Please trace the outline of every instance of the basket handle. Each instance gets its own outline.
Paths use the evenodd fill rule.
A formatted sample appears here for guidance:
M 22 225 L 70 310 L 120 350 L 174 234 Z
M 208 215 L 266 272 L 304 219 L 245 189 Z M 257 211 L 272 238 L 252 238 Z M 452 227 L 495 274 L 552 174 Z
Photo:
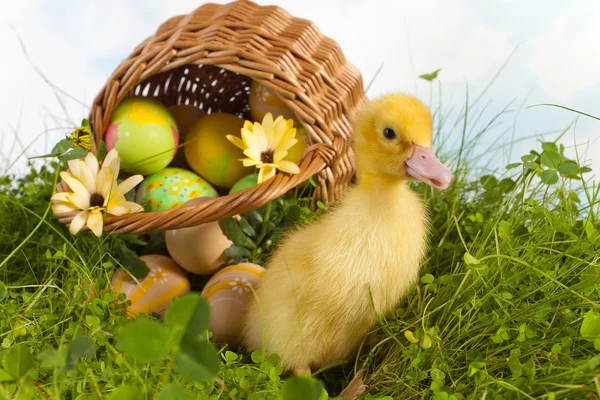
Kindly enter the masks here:
M 241 213 L 256 209 L 279 197 L 335 162 L 337 158 L 336 143 L 332 144 L 319 143 L 308 147 L 299 166 L 300 170 L 298 174 L 279 173 L 269 180 L 250 188 L 225 196 L 214 198 L 192 205 L 182 206 L 171 210 L 126 214 L 122 216 L 106 216 L 103 229 L 105 233 L 120 234 L 137 234 L 184 228 L 220 220 Z M 73 220 L 77 212 L 55 215 L 61 223 L 68 224 Z M 83 226 L 82 231 L 88 231 L 87 226 Z

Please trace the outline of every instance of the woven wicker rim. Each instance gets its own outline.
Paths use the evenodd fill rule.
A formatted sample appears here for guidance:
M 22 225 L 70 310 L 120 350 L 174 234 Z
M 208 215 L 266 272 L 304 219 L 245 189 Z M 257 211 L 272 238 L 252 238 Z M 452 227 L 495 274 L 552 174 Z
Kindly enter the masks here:
M 188 227 L 218 220 L 263 206 L 313 176 L 317 184 L 312 206 L 319 200 L 327 205 L 339 198 L 354 176 L 353 156 L 350 144 L 351 114 L 366 100 L 361 74 L 344 57 L 338 45 L 332 40 L 323 36 L 311 22 L 292 17 L 281 8 L 274 6 L 260 6 L 248 0 L 239 0 L 224 5 L 204 4 L 189 14 L 171 18 L 161 25 L 154 35 L 144 41 L 121 63 L 95 98 L 89 118 L 98 142 L 109 123 L 112 110 L 126 97 L 140 95 L 155 97 L 170 104 L 191 104 L 209 111 L 231 112 L 243 117 L 248 115 L 247 97 L 249 84 L 242 78 L 251 78 L 276 93 L 295 114 L 299 122 L 309 133 L 309 145 L 300 164 L 300 173 L 294 175 L 279 173 L 272 179 L 234 194 L 215 198 L 196 204 L 165 211 L 135 213 L 118 217 L 106 215 L 103 231 L 115 234 L 136 234 Z M 62 223 L 69 224 L 77 213 L 56 215 Z M 235 82 L 245 85 L 236 89 Z M 207 77 L 213 81 L 201 81 Z

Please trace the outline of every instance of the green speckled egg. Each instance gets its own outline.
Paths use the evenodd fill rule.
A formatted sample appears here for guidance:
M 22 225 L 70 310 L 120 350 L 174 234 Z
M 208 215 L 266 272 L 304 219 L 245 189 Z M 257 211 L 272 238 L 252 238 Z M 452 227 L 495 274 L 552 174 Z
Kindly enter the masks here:
M 185 203 L 189 200 L 199 197 L 217 197 L 218 195 L 215 189 L 205 180 L 193 172 L 180 168 L 166 168 L 145 178 L 138 188 L 136 198 L 136 202 L 144 206 L 145 211 L 149 212 L 173 209 Z

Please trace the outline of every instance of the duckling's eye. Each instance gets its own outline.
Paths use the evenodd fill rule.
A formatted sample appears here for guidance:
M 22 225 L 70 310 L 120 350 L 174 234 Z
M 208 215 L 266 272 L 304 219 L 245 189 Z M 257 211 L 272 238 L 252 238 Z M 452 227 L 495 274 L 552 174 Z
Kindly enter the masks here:
M 385 128 L 383 131 L 384 137 L 390 140 L 395 139 L 397 136 L 395 132 L 390 128 Z

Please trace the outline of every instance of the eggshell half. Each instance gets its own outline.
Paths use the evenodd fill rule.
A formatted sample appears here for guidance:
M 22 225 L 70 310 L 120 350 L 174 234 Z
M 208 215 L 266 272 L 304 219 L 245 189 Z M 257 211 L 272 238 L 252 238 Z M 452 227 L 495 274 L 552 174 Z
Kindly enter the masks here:
M 156 313 L 161 314 L 168 306 L 172 302 L 173 298 L 178 297 L 190 291 L 190 283 L 185 273 L 171 258 L 160 255 L 146 255 L 139 258 L 146 263 L 150 271 L 146 277 L 138 283 L 127 272 L 120 268 L 115 272 L 111 281 L 111 286 L 114 291 L 118 293 L 125 293 L 131 304 L 128 308 L 130 317 L 134 317 L 141 313 Z
M 242 336 L 243 322 L 247 307 L 253 295 L 252 288 L 256 290 L 265 269 L 258 265 L 250 263 L 241 263 L 241 264 L 225 267 L 210 278 L 202 292 L 202 296 L 206 298 L 210 306 L 211 314 L 209 325 L 209 330 L 213 333 L 215 342 L 226 343 L 232 348 L 236 348 L 241 344 Z
M 233 244 L 223 233 L 217 220 L 215 221 L 192 227 L 173 230 L 166 230 L 165 235 L 166 245 L 170 255 L 175 261 L 180 266 L 189 272 L 196 274 L 205 275 L 211 274 L 220 268 L 227 261 L 223 252 Z M 189 205 L 196 204 L 209 199 L 206 197 L 201 197 L 187 201 L 184 205 Z

